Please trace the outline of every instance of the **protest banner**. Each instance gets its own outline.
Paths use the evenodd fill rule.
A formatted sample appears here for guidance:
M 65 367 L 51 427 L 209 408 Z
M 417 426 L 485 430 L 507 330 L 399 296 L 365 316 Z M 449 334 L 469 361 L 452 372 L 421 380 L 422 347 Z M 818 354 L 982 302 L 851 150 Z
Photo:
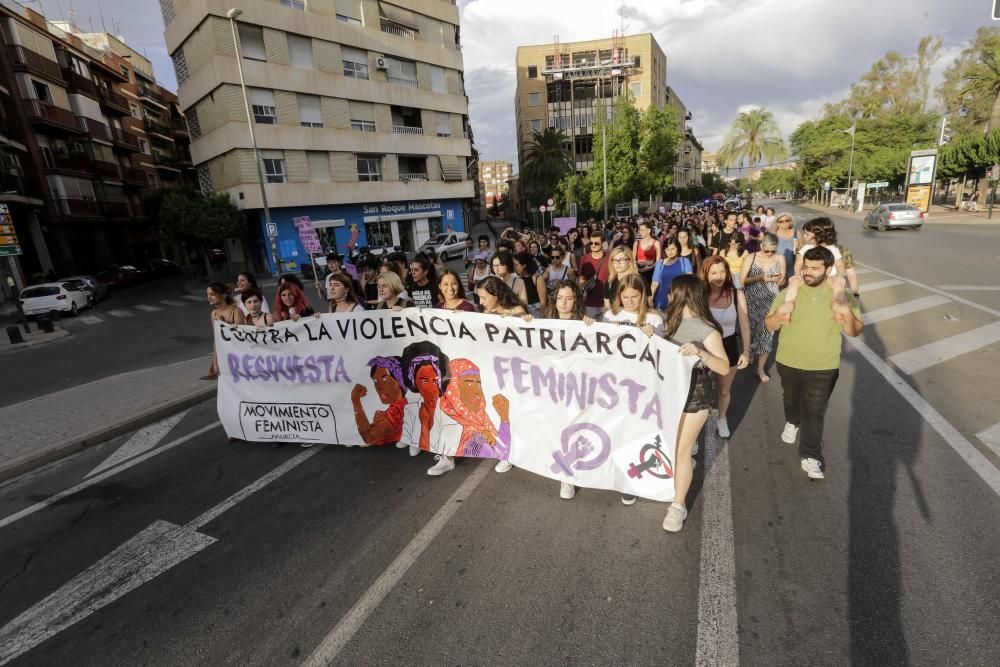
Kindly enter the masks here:
M 536 320 L 414 308 L 405 310 L 321 315 L 264 329 L 217 324 L 215 331 L 220 370 L 218 397 L 218 415 L 229 436 L 252 442 L 284 441 L 377 446 L 399 442 L 441 455 L 505 459 L 525 470 L 582 487 L 610 489 L 663 501 L 672 500 L 676 434 L 695 359 L 680 356 L 676 346 L 662 338 L 649 338 L 637 328 L 596 323 L 588 326 L 576 321 Z
M 559 229 L 560 233 L 564 235 L 577 226 L 577 219 L 574 215 L 569 217 L 557 217 L 552 220 L 553 225 Z

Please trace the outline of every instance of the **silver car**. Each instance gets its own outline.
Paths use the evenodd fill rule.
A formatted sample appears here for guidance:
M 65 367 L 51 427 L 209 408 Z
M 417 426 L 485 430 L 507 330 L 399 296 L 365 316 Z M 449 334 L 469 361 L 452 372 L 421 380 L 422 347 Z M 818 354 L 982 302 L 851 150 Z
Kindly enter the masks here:
M 459 232 L 450 232 L 438 234 L 430 238 L 421 246 L 420 250 L 422 251 L 433 248 L 442 261 L 447 261 L 449 258 L 460 257 L 465 250 L 466 239 L 470 237 L 467 233 Z
M 903 227 L 919 230 L 924 222 L 925 215 L 918 207 L 905 203 L 889 203 L 880 205 L 867 214 L 863 222 L 863 229 L 877 228 L 880 232 L 890 228 Z

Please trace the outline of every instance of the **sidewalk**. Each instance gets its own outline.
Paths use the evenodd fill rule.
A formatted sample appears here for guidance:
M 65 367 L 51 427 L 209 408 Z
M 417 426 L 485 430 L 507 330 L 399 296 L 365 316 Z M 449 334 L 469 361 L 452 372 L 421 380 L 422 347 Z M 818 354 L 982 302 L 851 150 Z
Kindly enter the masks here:
M 11 353 L 64 339 L 72 335 L 67 330 L 56 327 L 53 333 L 43 333 L 34 328 L 30 334 L 25 333 L 23 327 L 17 324 L 18 329 L 25 342 L 18 344 L 11 344 L 6 332 L 7 326 L 16 326 L 13 324 L 0 326 L 0 355 Z
M 996 207 L 994 218 L 990 219 L 986 210 L 975 212 L 958 211 L 953 207 L 934 204 L 931 208 L 924 224 L 948 223 L 953 224 L 1000 225 L 1000 207 Z M 862 220 L 872 208 L 868 207 L 861 213 L 804 201 L 797 205 L 817 211 L 835 214 L 839 216 Z
M 0 408 L 0 416 L 4 437 L 0 445 L 0 480 L 7 479 L 83 448 L 99 443 L 167 416 L 175 412 L 214 397 L 217 382 L 200 380 L 207 372 L 210 359 L 206 356 L 178 363 L 120 374 L 23 402 Z

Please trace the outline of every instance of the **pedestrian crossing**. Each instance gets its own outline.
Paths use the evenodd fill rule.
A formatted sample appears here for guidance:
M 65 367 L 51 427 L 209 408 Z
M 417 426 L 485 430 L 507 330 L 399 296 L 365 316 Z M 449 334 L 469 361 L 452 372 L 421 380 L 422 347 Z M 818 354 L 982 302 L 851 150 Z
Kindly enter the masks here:
M 126 308 L 117 308 L 104 311 L 98 310 L 90 310 L 74 319 L 64 319 L 60 326 L 73 326 L 77 324 L 88 327 L 98 325 L 108 321 L 132 318 L 145 313 L 154 313 L 168 309 L 189 306 L 195 302 L 204 303 L 204 297 L 189 294 L 182 295 L 177 299 L 164 299 L 156 301 L 154 305 L 150 303 L 137 304 Z

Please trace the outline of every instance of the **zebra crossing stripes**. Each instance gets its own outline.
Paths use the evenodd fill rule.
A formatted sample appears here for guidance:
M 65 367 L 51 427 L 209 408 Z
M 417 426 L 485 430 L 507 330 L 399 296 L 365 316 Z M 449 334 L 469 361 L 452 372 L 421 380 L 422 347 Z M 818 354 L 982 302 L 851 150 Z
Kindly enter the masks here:
M 142 312 L 155 312 L 163 309 L 162 308 L 154 306 L 143 304 L 139 304 L 132 307 Z
M 966 332 L 945 338 L 890 356 L 888 360 L 903 372 L 910 375 L 962 355 L 996 343 L 1000 340 L 1000 321 Z
M 99 317 L 91 315 L 86 315 L 79 318 L 80 321 L 85 324 L 90 325 L 98 324 L 105 321 Z
M 860 285 L 860 290 L 862 294 L 866 294 L 876 290 L 903 285 L 903 281 L 895 279 L 891 279 L 872 283 L 864 283 Z
M 107 314 L 113 317 L 120 318 L 125 318 L 132 317 L 135 315 L 131 311 L 120 309 L 116 309 L 107 311 Z
M 206 297 L 196 295 L 188 294 L 184 294 L 181 298 L 193 301 L 204 302 Z
M 164 299 L 157 302 L 167 306 L 176 307 L 188 305 L 182 302 L 170 299 Z

